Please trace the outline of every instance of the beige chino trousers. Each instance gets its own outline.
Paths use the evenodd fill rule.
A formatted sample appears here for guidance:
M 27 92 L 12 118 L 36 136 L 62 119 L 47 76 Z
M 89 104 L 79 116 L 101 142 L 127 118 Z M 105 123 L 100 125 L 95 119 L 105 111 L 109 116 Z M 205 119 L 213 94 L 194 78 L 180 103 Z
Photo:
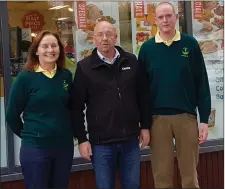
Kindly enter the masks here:
M 155 188 L 173 188 L 174 159 L 174 144 L 173 139 L 175 139 L 175 146 L 177 154 L 178 165 L 180 172 L 182 183 L 182 188 L 199 188 L 197 172 L 196 168 L 197 168 L 199 152 L 198 128 L 197 123 L 197 116 L 185 113 L 184 114 L 160 116 L 153 116 L 153 122 L 151 132 L 151 140 L 150 145 L 152 154 L 151 157 L 151 161 L 154 180 Z

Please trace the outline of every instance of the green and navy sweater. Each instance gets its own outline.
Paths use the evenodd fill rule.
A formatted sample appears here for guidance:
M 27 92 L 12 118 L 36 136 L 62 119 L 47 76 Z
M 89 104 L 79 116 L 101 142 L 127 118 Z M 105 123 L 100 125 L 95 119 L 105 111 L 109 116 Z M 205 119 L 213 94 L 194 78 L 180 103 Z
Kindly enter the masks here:
M 196 108 L 198 108 L 201 123 L 208 123 L 208 119 L 211 111 L 211 99 L 208 78 L 203 57 L 197 41 L 192 37 L 185 34 L 181 34 L 181 40 L 173 42 L 171 46 L 167 46 L 163 43 L 156 43 L 154 37 L 144 43 L 140 50 L 138 59 L 142 65 L 146 67 L 147 73 L 149 78 L 150 86 L 151 111 L 152 115 L 170 115 L 182 113 L 187 113 L 196 114 Z
M 71 123 L 71 115 L 69 107 L 69 98 L 72 81 L 72 74 L 67 70 L 58 68 L 53 78 L 48 78 L 42 73 L 26 71 L 21 72 L 17 77 L 12 86 L 9 97 L 6 114 L 6 121 L 14 133 L 18 136 L 22 138 L 22 145 L 37 148 L 62 147 L 74 144 L 73 143 L 73 135 Z

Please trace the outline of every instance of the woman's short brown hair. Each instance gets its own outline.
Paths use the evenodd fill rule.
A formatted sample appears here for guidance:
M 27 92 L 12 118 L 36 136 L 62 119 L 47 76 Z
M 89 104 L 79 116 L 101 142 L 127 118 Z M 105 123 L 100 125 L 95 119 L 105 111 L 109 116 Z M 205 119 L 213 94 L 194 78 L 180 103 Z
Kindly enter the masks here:
M 26 64 L 24 65 L 24 69 L 27 70 L 31 71 L 35 71 L 35 69 L 39 63 L 39 59 L 37 55 L 36 54 L 38 47 L 40 43 L 44 36 L 48 35 L 52 35 L 57 39 L 60 51 L 58 60 L 56 61 L 58 69 L 59 68 L 64 68 L 65 64 L 65 54 L 64 47 L 58 35 L 58 34 L 55 33 L 47 30 L 43 30 L 45 31 L 42 31 L 34 38 L 32 43 L 28 51 L 28 54 Z

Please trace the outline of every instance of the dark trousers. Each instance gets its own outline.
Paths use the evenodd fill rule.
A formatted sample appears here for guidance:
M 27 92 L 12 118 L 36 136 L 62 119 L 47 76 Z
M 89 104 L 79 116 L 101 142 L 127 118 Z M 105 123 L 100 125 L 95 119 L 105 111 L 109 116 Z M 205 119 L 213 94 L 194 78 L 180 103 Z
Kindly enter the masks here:
M 102 145 L 93 145 L 92 148 L 93 155 L 92 156 L 92 161 L 95 173 L 97 188 L 100 189 L 115 189 L 115 183 L 116 169 L 119 164 L 119 170 L 120 184 L 122 189 L 138 189 L 140 184 L 140 151 L 138 138 L 126 141 L 117 143 L 106 144 Z
M 69 180 L 71 169 L 73 157 L 74 147 L 72 144 L 71 146 L 59 149 L 42 149 L 26 147 L 21 146 L 20 153 L 20 160 L 25 183 L 26 189 L 36 189 L 59 188 L 68 188 Z

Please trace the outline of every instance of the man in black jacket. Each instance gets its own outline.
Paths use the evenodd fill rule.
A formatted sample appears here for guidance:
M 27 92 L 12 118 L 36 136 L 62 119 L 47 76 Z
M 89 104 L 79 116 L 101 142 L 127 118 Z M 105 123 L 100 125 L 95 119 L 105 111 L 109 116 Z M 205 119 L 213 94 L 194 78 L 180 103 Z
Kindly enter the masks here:
M 75 133 L 78 139 L 79 145 L 79 151 L 82 157 L 92 161 L 96 177 L 96 181 L 98 189 L 111 189 L 115 188 L 115 176 L 117 164 L 119 162 L 120 172 L 120 178 L 121 188 L 126 189 L 135 189 L 139 188 L 140 178 L 140 153 L 139 142 L 142 148 L 149 144 L 150 138 L 149 130 L 150 128 L 148 94 L 147 74 L 137 61 L 136 56 L 130 53 L 126 52 L 121 48 L 115 45 L 117 40 L 117 32 L 113 25 L 108 22 L 104 21 L 97 24 L 94 30 L 94 34 L 93 41 L 96 47 L 90 56 L 82 60 L 78 63 L 73 85 L 71 98 L 72 112 L 72 116 Z M 89 136 L 89 140 L 87 139 L 84 122 L 84 115 L 85 105 L 86 109 L 87 127 Z

